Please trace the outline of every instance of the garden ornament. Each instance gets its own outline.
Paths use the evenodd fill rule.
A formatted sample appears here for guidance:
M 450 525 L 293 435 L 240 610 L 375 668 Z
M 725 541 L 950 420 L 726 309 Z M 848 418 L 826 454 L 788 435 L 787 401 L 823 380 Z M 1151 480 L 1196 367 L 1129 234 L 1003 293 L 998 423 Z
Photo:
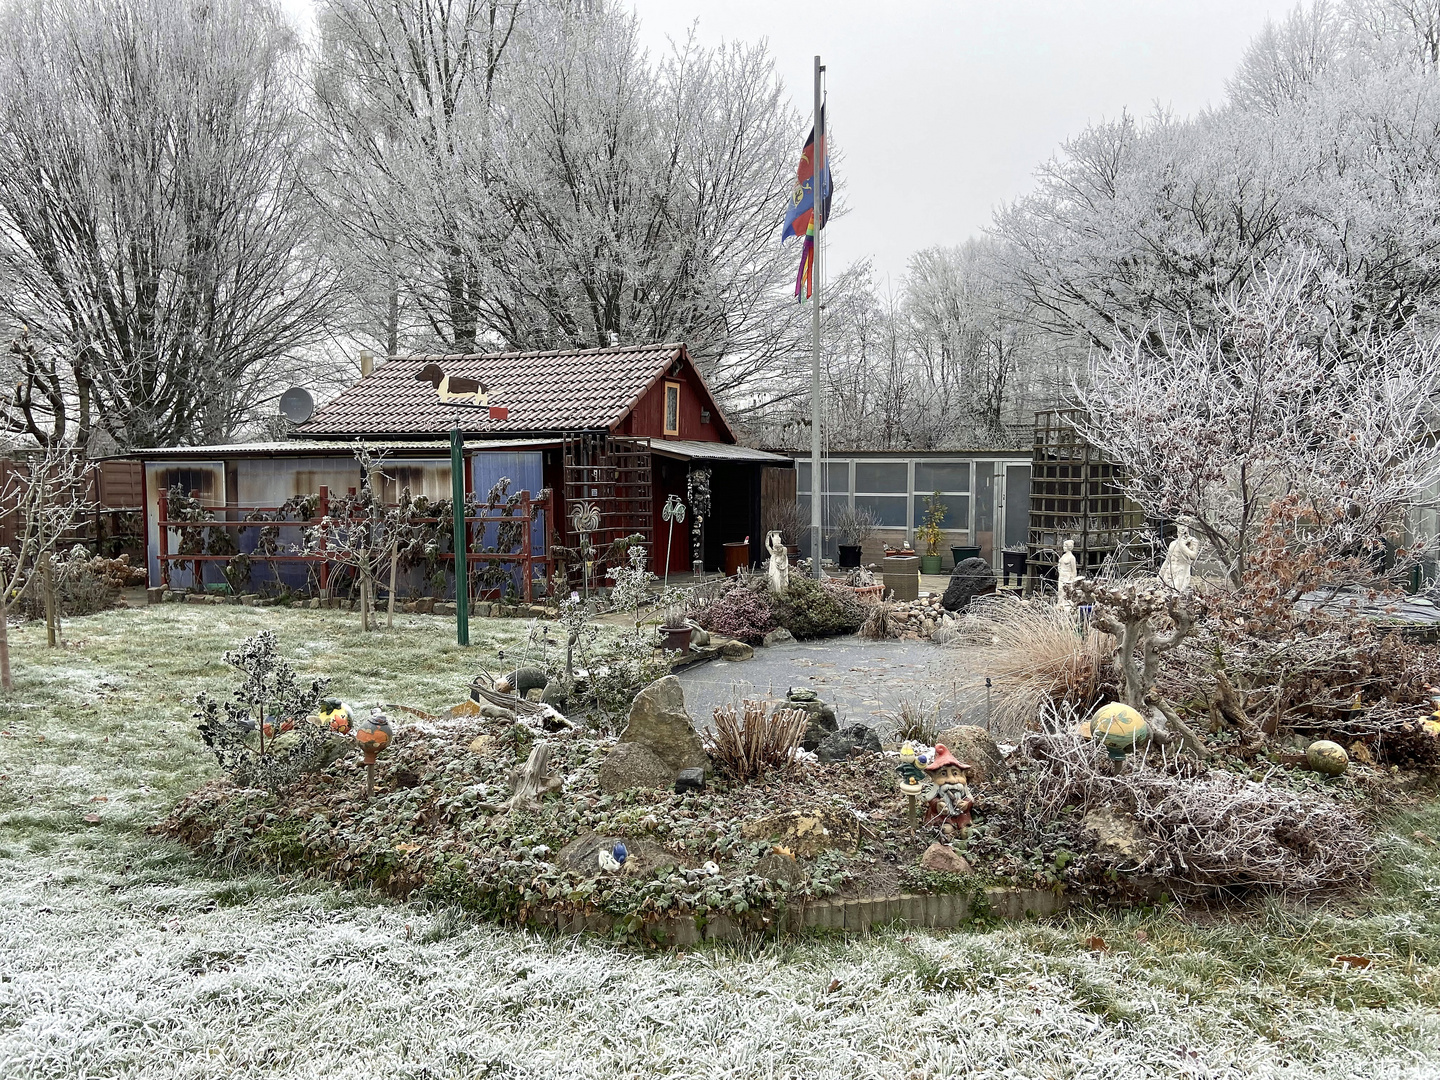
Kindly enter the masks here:
M 767 535 L 766 548 L 769 553 L 768 577 L 771 590 L 782 597 L 788 589 L 789 569 L 788 552 L 780 532 L 771 530 Z
M 1200 544 L 1198 538 L 1193 537 L 1185 525 L 1176 525 L 1176 538 L 1168 546 L 1166 558 L 1159 571 L 1159 581 L 1181 593 L 1190 591 L 1191 577 L 1191 569 L 1198 556 Z
M 1141 713 L 1132 707 L 1118 702 L 1113 702 L 1100 708 L 1091 718 L 1088 725 L 1092 737 L 1102 742 L 1111 760 L 1119 762 L 1149 735 L 1149 727 Z
M 320 725 L 342 735 L 350 735 L 353 725 L 353 715 L 350 707 L 338 699 L 334 698 L 327 698 L 321 702 L 318 711 L 318 717 Z
M 667 498 L 662 510 L 662 519 L 668 523 L 664 584 L 668 586 L 668 574 L 674 525 L 685 521 L 686 513 L 685 505 L 678 495 L 671 494 Z
M 600 849 L 598 853 L 598 862 L 601 869 L 611 873 L 619 871 L 628 857 L 628 852 L 623 842 L 617 842 L 610 850 Z
M 924 768 L 927 782 L 922 792 L 927 801 L 925 824 L 950 823 L 962 829 L 969 825 L 974 800 L 968 785 L 968 774 L 972 766 L 955 758 L 943 744 L 936 744 L 933 759 Z
M 376 760 L 379 752 L 388 747 L 392 741 L 393 735 L 387 715 L 377 706 L 372 709 L 369 717 L 361 719 L 355 723 L 355 737 L 364 752 L 364 760 L 367 769 L 366 790 L 367 799 L 373 796 L 373 792 Z
M 900 764 L 896 769 L 900 776 L 899 789 L 907 798 L 907 820 L 911 834 L 915 833 L 917 813 L 917 797 L 923 790 L 926 775 L 918 763 L 919 755 L 913 743 L 906 741 L 899 752 Z
M 1349 764 L 1349 755 L 1340 744 L 1327 740 L 1318 740 L 1310 744 L 1305 751 L 1306 762 L 1310 769 L 1328 776 L 1339 776 L 1347 771 Z
M 1068 610 L 1072 605 L 1067 593 L 1067 587 L 1079 579 L 1078 565 L 1074 552 L 1074 539 L 1066 539 L 1063 543 L 1063 551 L 1057 562 L 1057 605 Z

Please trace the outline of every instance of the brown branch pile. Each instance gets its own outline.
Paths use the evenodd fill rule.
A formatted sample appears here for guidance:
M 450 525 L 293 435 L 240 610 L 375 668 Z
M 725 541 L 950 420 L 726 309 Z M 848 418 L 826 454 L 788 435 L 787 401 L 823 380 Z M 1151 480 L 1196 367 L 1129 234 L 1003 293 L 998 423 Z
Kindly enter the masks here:
M 1320 794 L 1303 793 L 1251 781 L 1235 774 L 1175 758 L 1156 766 L 1136 759 L 1116 775 L 1097 746 L 1064 733 L 1027 735 L 1019 753 L 1031 764 L 1024 777 L 1026 812 L 1043 823 L 1055 820 L 1067 805 L 1087 811 L 1106 806 L 1131 813 L 1152 845 L 1131 872 L 1153 875 L 1181 888 L 1202 889 L 1259 887 L 1306 891 L 1362 882 L 1368 875 L 1376 850 L 1367 828 L 1354 812 Z
M 741 703 L 739 713 L 734 705 L 718 707 L 714 712 L 714 730 L 702 736 L 706 749 L 718 769 L 735 780 L 743 782 L 758 777 L 768 769 L 784 770 L 791 765 L 808 723 L 808 716 L 800 710 L 780 708 L 767 715 L 764 703 L 748 699 Z

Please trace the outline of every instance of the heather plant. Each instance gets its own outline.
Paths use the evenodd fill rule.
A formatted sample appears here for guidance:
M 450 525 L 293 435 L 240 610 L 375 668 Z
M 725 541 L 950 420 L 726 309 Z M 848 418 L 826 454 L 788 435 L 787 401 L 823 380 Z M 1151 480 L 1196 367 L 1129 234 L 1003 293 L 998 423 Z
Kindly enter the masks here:
M 742 586 L 735 586 L 696 614 L 695 620 L 704 629 L 715 634 L 733 638 L 753 645 L 760 642 L 765 634 L 776 627 L 775 616 L 767 599 L 758 592 Z

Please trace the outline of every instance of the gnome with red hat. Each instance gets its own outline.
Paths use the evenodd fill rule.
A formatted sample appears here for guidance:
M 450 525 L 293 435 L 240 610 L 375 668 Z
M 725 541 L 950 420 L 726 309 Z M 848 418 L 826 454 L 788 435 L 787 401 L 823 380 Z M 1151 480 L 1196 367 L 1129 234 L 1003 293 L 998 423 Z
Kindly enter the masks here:
M 921 794 L 928 800 L 925 825 L 947 822 L 961 829 L 969 825 L 974 800 L 968 785 L 968 773 L 973 766 L 959 760 L 943 745 L 937 744 L 934 749 L 933 760 L 924 766 L 927 783 Z

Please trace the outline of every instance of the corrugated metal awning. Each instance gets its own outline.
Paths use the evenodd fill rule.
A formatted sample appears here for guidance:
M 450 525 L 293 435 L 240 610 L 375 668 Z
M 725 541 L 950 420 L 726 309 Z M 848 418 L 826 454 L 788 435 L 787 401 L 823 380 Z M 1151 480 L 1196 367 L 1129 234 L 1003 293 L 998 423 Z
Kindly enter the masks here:
M 727 443 L 666 439 L 650 439 L 650 447 L 652 454 L 687 460 L 758 463 L 780 467 L 789 467 L 794 463 L 789 456 Z

